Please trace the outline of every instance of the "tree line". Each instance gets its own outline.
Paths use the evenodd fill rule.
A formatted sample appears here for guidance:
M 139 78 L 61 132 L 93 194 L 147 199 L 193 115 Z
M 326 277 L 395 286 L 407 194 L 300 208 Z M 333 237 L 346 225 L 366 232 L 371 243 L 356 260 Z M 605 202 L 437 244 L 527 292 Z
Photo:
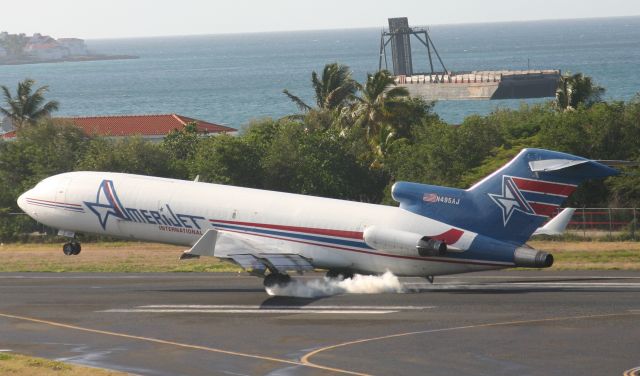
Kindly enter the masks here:
M 522 104 L 519 109 L 498 109 L 485 116 L 470 115 L 459 125 L 446 124 L 433 110 L 433 103 L 409 96 L 405 89 L 396 86 L 390 73 L 385 71 L 369 74 L 363 83 L 355 82 L 348 67 L 335 63 L 312 75 L 311 84 L 315 101 L 311 105 L 287 90 L 283 92 L 298 108 L 297 112 L 279 119 L 261 119 L 252 121 L 236 136 L 201 137 L 194 123 L 173 131 L 159 144 L 138 137 L 115 139 L 88 136 L 76 127 L 49 117 L 59 104 L 44 101 L 46 87 L 33 90 L 33 82 L 18 87 L 18 94 L 13 96 L 8 88 L 2 88 L 7 105 L 0 107 L 0 111 L 12 118 L 19 128 L 17 140 L 0 143 L 0 240 L 10 240 L 33 229 L 33 223 L 26 218 L 7 215 L 18 210 L 15 199 L 46 176 L 73 170 L 114 171 L 193 180 L 197 175 L 201 181 L 393 205 L 389 190 L 394 182 L 401 180 L 465 188 L 497 169 L 525 147 L 549 148 L 595 159 L 640 160 L 640 95 L 629 101 L 606 102 L 602 100 L 604 89 L 595 85 L 590 78 L 579 74 L 562 76 L 556 100 L 534 105 Z M 640 179 L 632 170 L 628 175 L 590 183 L 570 197 L 568 205 L 576 207 L 591 206 L 638 206 L 640 202 Z M 38 96 L 35 101 L 24 100 L 34 95 Z

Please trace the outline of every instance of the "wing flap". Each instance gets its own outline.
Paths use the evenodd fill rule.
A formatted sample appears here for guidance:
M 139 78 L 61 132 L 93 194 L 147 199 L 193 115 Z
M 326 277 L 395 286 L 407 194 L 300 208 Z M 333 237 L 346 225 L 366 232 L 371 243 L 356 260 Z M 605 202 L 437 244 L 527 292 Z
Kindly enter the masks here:
M 314 270 L 314 266 L 310 262 L 309 260 L 297 254 L 260 254 L 257 256 L 266 261 L 275 269 L 279 271 L 294 271 L 299 272 L 310 271 Z
M 278 272 L 283 273 L 289 271 L 300 273 L 314 270 L 313 266 L 308 259 L 296 254 L 267 254 L 262 253 L 258 254 L 229 254 L 224 257 L 229 259 L 244 269 L 254 273 L 263 274 L 267 269 L 273 272 Z
M 273 272 L 282 272 L 293 271 L 300 273 L 315 269 L 310 260 L 298 254 L 292 253 L 282 253 L 271 245 L 246 235 L 213 229 L 208 229 L 189 250 L 183 253 L 181 260 L 201 256 L 213 256 L 228 260 L 253 273 L 264 274 L 267 269 Z
M 235 255 L 228 255 L 228 259 L 229 259 L 244 269 L 262 274 L 263 274 L 266 269 L 266 265 L 253 255 L 249 254 L 237 254 Z

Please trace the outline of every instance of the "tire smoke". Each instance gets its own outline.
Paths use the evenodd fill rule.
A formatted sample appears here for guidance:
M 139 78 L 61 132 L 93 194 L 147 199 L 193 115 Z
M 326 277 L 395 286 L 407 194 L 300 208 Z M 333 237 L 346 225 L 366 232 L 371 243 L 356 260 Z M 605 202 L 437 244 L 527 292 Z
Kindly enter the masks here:
M 405 292 L 404 286 L 395 275 L 388 271 L 383 274 L 378 276 L 364 275 L 355 274 L 353 278 L 342 279 L 324 278 L 306 281 L 293 279 L 289 284 L 282 286 L 277 285 L 265 289 L 270 296 L 284 296 L 310 298 L 328 296 L 342 294 L 358 294 L 395 293 L 401 293 Z

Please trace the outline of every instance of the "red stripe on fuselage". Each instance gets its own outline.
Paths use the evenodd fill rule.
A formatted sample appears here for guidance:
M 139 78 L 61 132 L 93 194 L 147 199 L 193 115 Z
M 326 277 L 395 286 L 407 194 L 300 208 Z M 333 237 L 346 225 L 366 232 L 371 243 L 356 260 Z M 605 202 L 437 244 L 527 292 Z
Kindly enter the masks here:
M 305 244 L 336 249 L 346 251 L 372 255 L 393 258 L 437 262 L 461 264 L 482 265 L 509 267 L 514 265 L 512 264 L 499 262 L 466 260 L 441 257 L 416 257 L 397 255 L 349 248 L 332 245 L 311 242 L 281 237 L 236 230 L 220 229 L 223 231 L 255 236 L 292 242 Z
M 264 228 L 287 231 L 302 232 L 310 234 L 322 235 L 363 240 L 363 232 L 349 231 L 301 227 L 258 223 L 235 221 L 210 219 L 209 222 L 216 222 L 228 224 Z M 430 237 L 444 242 L 449 245 L 456 243 L 461 238 L 465 231 L 463 231 L 453 228 L 441 234 L 432 236 Z
M 113 205 L 114 209 L 118 212 L 117 215 L 121 216 L 119 217 L 124 217 L 122 209 L 119 207 L 117 202 L 113 194 L 112 194 L 110 185 L 107 183 L 104 184 L 106 194 L 107 194 L 109 199 Z
M 363 233 L 354 231 L 333 230 L 316 228 L 299 227 L 282 225 L 268 224 L 222 220 L 216 220 L 210 219 L 210 222 L 216 222 L 228 224 L 247 226 L 279 230 L 301 232 L 322 235 L 355 239 L 359 240 L 363 240 Z
M 56 204 L 73 206 L 77 207 L 81 207 L 81 205 L 77 204 L 61 202 L 52 201 L 40 199 L 30 198 L 26 198 L 29 200 L 39 201 L 47 203 L 51 203 Z
M 534 192 L 555 194 L 554 195 L 568 196 L 576 190 L 576 186 L 572 185 L 558 183 L 554 183 L 545 181 L 533 180 L 512 177 L 512 179 L 516 185 L 518 189 Z

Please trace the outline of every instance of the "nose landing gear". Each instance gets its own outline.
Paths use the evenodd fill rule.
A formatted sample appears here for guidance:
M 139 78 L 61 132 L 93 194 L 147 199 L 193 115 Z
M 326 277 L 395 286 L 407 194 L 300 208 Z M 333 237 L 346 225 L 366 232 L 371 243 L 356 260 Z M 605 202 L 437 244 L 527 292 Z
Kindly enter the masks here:
M 75 241 L 70 241 L 72 242 L 68 242 L 63 245 L 63 253 L 68 256 L 74 255 L 78 255 L 81 251 L 81 245 L 79 242 Z

